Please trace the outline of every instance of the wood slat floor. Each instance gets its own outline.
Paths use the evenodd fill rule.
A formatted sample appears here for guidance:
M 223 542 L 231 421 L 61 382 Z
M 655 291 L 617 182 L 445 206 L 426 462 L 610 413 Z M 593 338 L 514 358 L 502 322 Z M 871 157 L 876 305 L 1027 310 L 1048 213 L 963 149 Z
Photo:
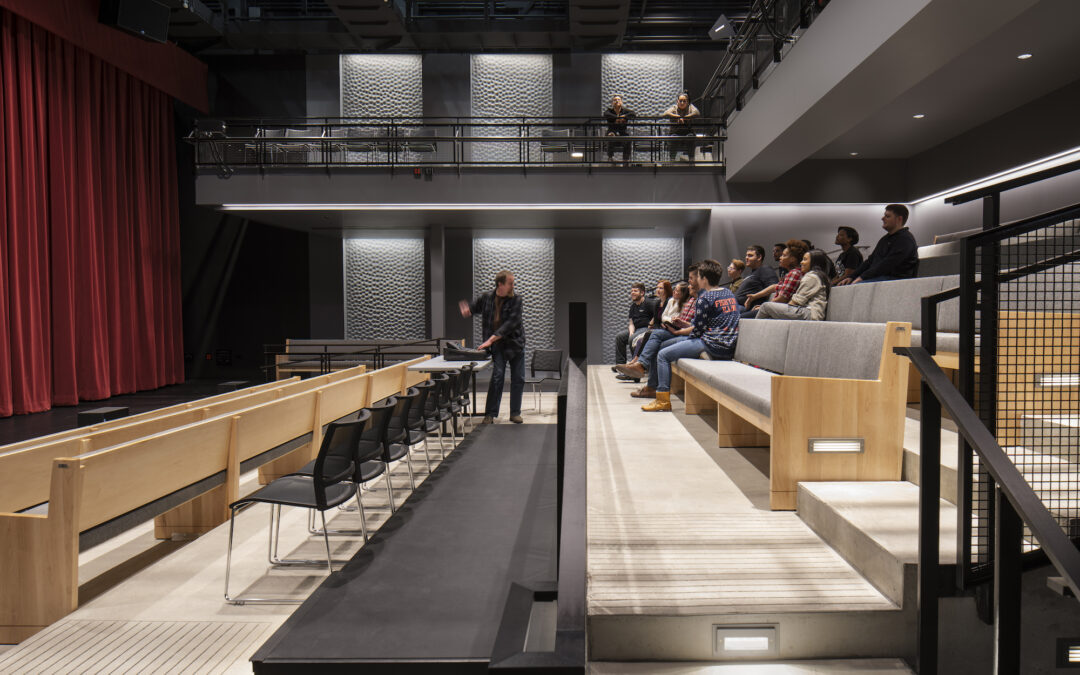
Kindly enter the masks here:
M 715 420 L 681 414 L 682 402 L 672 398 L 677 413 L 647 413 L 640 411 L 641 400 L 628 397 L 634 385 L 618 382 L 606 367 L 590 367 L 588 573 L 588 610 L 590 615 L 697 615 L 896 610 L 894 605 L 827 545 L 794 512 L 772 512 L 768 506 L 767 449 L 715 448 Z

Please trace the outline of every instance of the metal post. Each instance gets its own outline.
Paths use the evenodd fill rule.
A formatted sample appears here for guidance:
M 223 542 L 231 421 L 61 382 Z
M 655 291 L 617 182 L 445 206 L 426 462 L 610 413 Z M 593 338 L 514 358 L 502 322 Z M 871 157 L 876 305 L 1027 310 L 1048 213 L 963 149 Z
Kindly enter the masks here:
M 997 227 L 1000 222 L 1000 192 L 994 193 L 983 198 L 983 230 L 988 230 Z
M 918 668 L 919 675 L 936 675 L 938 658 L 938 628 L 939 624 L 938 595 L 940 519 L 940 469 L 941 405 L 926 381 L 922 379 L 921 386 L 920 442 L 919 547 L 917 626 Z
M 995 487 L 996 516 L 995 520 L 994 585 L 995 671 L 998 675 L 1020 673 L 1021 624 L 1022 544 L 1023 524 L 1019 516 L 1000 488 Z

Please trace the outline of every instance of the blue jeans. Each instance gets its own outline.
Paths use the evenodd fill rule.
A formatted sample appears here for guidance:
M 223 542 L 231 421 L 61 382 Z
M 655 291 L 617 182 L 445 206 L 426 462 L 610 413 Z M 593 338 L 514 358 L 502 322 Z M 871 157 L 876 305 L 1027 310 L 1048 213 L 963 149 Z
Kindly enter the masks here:
M 492 371 L 488 389 L 485 411 L 485 416 L 498 417 L 504 386 L 505 371 L 508 361 L 504 349 L 497 343 L 491 348 L 492 364 Z M 520 415 L 521 411 L 525 374 L 525 357 L 523 349 L 509 360 L 511 379 L 511 396 L 510 400 L 511 416 Z
M 699 338 L 694 338 L 681 341 L 661 349 L 657 356 L 658 385 L 655 390 L 659 392 L 670 392 L 671 364 L 681 358 L 698 358 L 701 352 L 706 350 L 705 343 Z M 733 356 L 734 349 L 732 349 L 719 356 L 710 353 L 713 359 L 730 360 Z
M 647 384 L 648 388 L 657 389 L 659 378 L 656 356 L 663 349 L 677 343 L 686 341 L 690 339 L 688 335 L 681 335 L 677 336 L 673 336 L 664 340 L 656 345 L 656 349 L 653 353 L 649 369 Z
M 659 351 L 661 343 L 673 337 L 671 333 L 665 329 L 654 329 L 645 343 L 638 357 L 639 363 L 647 369 L 652 370 L 656 353 Z

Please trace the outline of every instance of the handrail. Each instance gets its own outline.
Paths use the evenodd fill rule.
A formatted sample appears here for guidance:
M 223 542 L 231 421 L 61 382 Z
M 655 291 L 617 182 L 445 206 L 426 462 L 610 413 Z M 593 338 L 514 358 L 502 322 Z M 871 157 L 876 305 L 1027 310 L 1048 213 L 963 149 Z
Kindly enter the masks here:
M 586 527 L 587 509 L 587 424 L 588 397 L 586 362 L 581 358 L 568 360 L 566 367 L 565 426 L 562 432 L 565 438 L 562 472 L 562 489 L 560 504 L 558 578 L 558 604 L 556 624 L 556 654 L 567 660 L 585 666 L 587 541 Z
M 1027 175 L 1007 180 L 950 197 L 945 199 L 945 203 L 952 205 L 958 205 L 986 197 L 995 195 L 1001 192 L 1028 185 L 1040 181 L 1080 169 L 1080 160 L 1079 160 L 1046 169 Z
M 1080 204 L 1076 204 L 1065 207 L 1017 221 L 1004 224 L 972 234 L 962 240 L 971 242 L 976 245 L 981 245 L 988 242 L 999 241 L 1024 234 L 1039 229 L 1045 225 L 1059 222 L 1072 216 L 1080 217 Z
M 958 432 L 978 454 L 987 470 L 1036 538 L 1049 559 L 1076 595 L 1080 598 L 1080 552 L 1043 504 L 1030 485 L 960 393 L 925 349 L 921 347 L 896 347 L 893 352 L 909 358 L 933 393 L 956 424 Z

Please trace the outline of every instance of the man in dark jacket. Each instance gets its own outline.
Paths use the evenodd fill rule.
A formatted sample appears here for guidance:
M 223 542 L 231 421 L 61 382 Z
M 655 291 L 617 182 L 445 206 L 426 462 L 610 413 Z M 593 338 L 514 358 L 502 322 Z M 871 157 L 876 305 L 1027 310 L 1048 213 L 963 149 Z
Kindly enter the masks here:
M 495 278 L 496 286 L 494 291 L 483 294 L 471 303 L 464 300 L 458 302 L 463 318 L 479 314 L 482 319 L 482 334 L 485 341 L 479 345 L 478 349 L 490 349 L 492 360 L 492 372 L 487 395 L 483 424 L 490 424 L 498 417 L 503 390 L 506 365 L 510 366 L 511 380 L 510 421 L 519 424 L 523 422 L 521 411 L 525 374 L 525 338 L 522 320 L 522 299 L 514 293 L 514 275 L 508 271 L 500 271 Z
M 840 281 L 837 285 L 846 285 L 852 283 L 873 282 L 911 278 L 916 277 L 918 265 L 918 245 L 906 225 L 909 213 L 905 206 L 898 204 L 886 205 L 882 221 L 886 235 L 880 239 L 871 255 L 856 270 L 854 275 Z
M 765 252 L 763 247 L 759 245 L 752 245 L 747 248 L 745 255 L 746 268 L 743 274 L 743 279 L 735 295 L 740 313 L 748 311 L 746 304 L 748 296 L 756 293 L 773 284 L 779 283 L 776 271 L 764 264 L 764 258 Z

